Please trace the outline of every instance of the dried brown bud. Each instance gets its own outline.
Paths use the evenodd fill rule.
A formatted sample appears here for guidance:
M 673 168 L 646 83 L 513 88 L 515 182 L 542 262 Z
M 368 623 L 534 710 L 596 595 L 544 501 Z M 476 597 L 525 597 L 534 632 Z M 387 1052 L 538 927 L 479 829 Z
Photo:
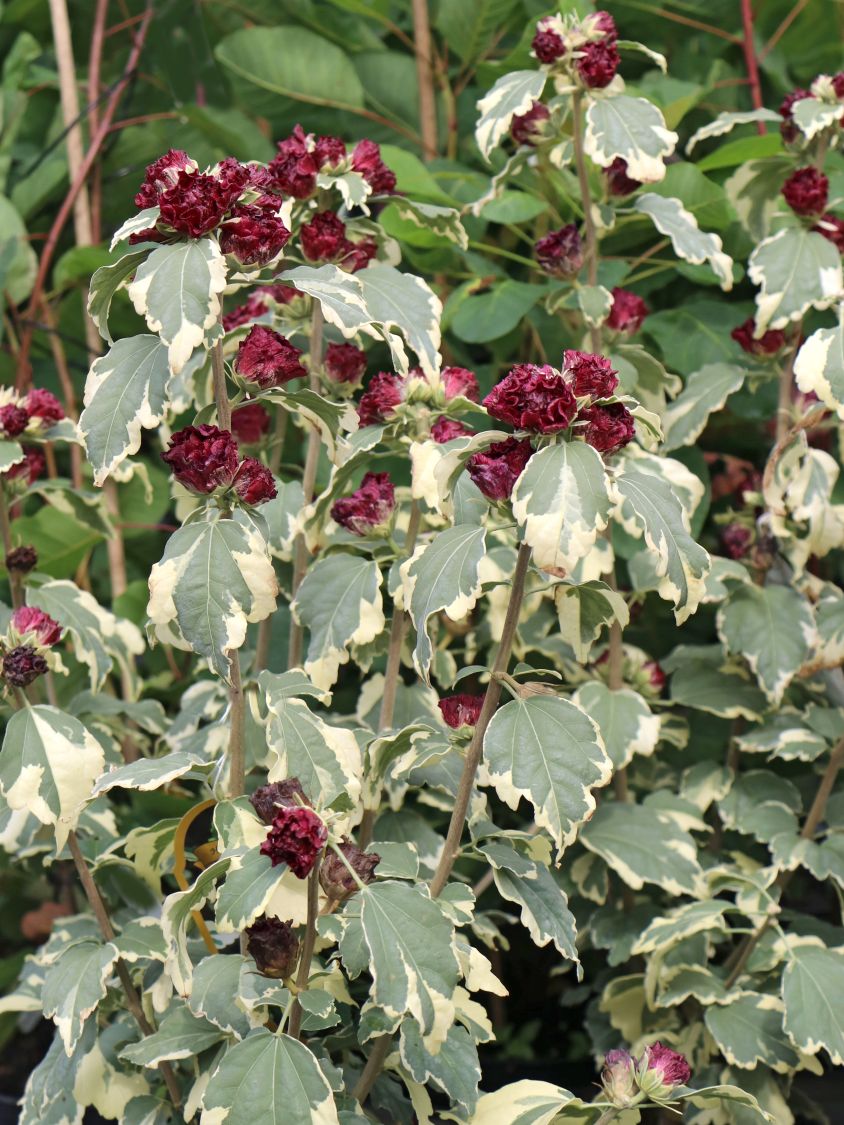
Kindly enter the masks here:
M 300 943 L 291 922 L 283 922 L 276 918 L 262 916 L 246 929 L 247 943 L 247 951 L 254 959 L 259 972 L 265 976 L 277 979 L 285 979 L 293 975 L 299 957 Z
M 360 888 L 343 860 L 330 848 L 324 857 L 319 874 L 320 884 L 324 892 L 330 899 L 342 901 Z M 375 853 L 364 852 L 345 836 L 338 847 L 349 865 L 363 884 L 370 884 L 374 879 L 374 872 L 380 861 L 380 856 Z

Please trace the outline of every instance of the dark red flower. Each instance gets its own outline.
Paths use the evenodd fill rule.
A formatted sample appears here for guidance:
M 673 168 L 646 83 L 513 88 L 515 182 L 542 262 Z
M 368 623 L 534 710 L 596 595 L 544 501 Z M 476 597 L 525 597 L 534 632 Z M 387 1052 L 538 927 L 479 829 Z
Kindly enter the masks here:
M 365 371 L 367 359 L 365 351 L 351 344 L 345 343 L 332 343 L 327 346 L 324 361 L 325 372 L 333 382 L 355 384 L 361 380 Z
M 321 136 L 316 139 L 313 150 L 315 159 L 320 170 L 328 168 L 336 168 L 346 160 L 347 154 L 345 142 L 341 138 L 330 136 Z
M 25 545 L 11 550 L 5 557 L 5 566 L 8 571 L 25 574 L 34 569 L 38 561 L 37 550 L 31 546 Z
M 147 167 L 144 180 L 133 201 L 138 209 L 144 209 L 157 205 L 161 194 L 176 184 L 180 171 L 197 171 L 197 165 L 183 150 L 171 150 Z
M 478 382 L 475 373 L 465 368 L 453 366 L 446 366 L 441 371 L 441 380 L 447 402 L 459 395 L 473 402 L 480 402 L 480 392 Z
M 388 525 L 395 507 L 395 492 L 388 473 L 370 473 L 365 475 L 359 488 L 349 496 L 338 499 L 331 508 L 331 516 L 334 521 L 354 534 L 360 536 L 366 536 Z
M 316 189 L 316 178 L 319 167 L 315 154 L 311 151 L 309 144 L 312 138 L 305 134 L 301 126 L 297 124 L 288 138 L 277 143 L 277 154 L 268 167 L 273 179 L 274 185 L 279 191 L 300 200 L 308 198 Z
M 300 235 L 302 247 L 305 257 L 311 261 L 333 261 L 347 253 L 348 241 L 345 234 L 345 224 L 335 212 L 324 211 L 318 213 L 300 228 Z
M 829 181 L 825 175 L 813 166 L 807 166 L 796 171 L 789 176 L 782 188 L 782 194 L 788 204 L 796 214 L 803 216 L 819 216 L 824 210 L 828 200 Z
M 817 224 L 810 228 L 815 232 L 821 234 L 835 245 L 840 253 L 844 254 L 844 220 L 828 213 L 822 215 Z
M 334 901 L 343 901 L 359 889 L 358 884 L 343 861 L 332 849 L 327 852 L 320 867 L 319 878 L 320 884 L 327 897 Z M 367 885 L 374 881 L 374 872 L 381 858 L 377 853 L 361 851 L 348 837 L 344 837 L 338 847 L 362 884 Z
M 0 428 L 6 437 L 13 438 L 23 433 L 29 423 L 29 412 L 21 406 L 10 403 L 0 408 Z
M 459 421 L 442 416 L 431 426 L 431 436 L 435 442 L 442 444 L 460 437 L 471 435 L 475 432 Z
M 607 42 L 614 43 L 618 40 L 617 28 L 614 19 L 608 11 L 600 10 L 589 16 L 587 21 L 591 31 L 599 33 Z
M 235 491 L 240 500 L 244 503 L 252 506 L 256 506 L 274 498 L 277 494 L 277 489 L 271 470 L 257 459 L 253 458 L 244 458 L 240 464 L 233 482 Z
M 612 80 L 620 64 L 620 57 L 615 44 L 607 40 L 599 40 L 585 43 L 579 49 L 581 54 L 576 63 L 578 72 L 585 86 L 590 89 L 607 87 Z
M 515 367 L 494 387 L 482 402 L 492 417 L 511 424 L 517 429 L 537 433 L 552 433 L 567 429 L 573 420 L 577 407 L 574 392 L 562 375 L 551 367 L 523 364 Z
M 635 435 L 634 417 L 622 403 L 612 403 L 605 405 L 592 405 L 579 412 L 578 421 L 586 423 L 585 429 L 580 430 L 588 443 L 600 453 L 608 454 L 616 452 L 631 441 Z
M 618 385 L 617 373 L 613 370 L 609 359 L 601 355 L 570 350 L 565 350 L 563 360 L 563 373 L 569 380 L 575 395 L 581 397 L 588 395 L 594 398 L 607 398 L 614 393 Z
M 300 782 L 294 777 L 282 781 L 269 783 L 256 789 L 249 798 L 251 804 L 262 821 L 270 826 L 279 808 L 295 808 L 309 804 L 306 798 Z
M 214 174 L 220 186 L 222 196 L 226 201 L 228 207 L 233 206 L 248 187 L 263 186 L 266 178 L 265 170 L 256 166 L 243 164 L 233 157 L 227 157 L 221 161 L 215 170 Z
M 582 241 L 576 224 L 572 223 L 549 233 L 537 241 L 534 248 L 536 258 L 543 270 L 551 275 L 566 278 L 572 278 L 580 271 L 584 260 Z
M 650 687 L 657 692 L 662 692 L 667 681 L 667 676 L 657 661 L 650 660 L 645 662 L 642 666 L 643 671 L 647 674 Z
M 234 363 L 235 370 L 243 379 L 256 383 L 262 390 L 279 386 L 293 379 L 307 376 L 307 371 L 300 361 L 302 351 L 277 332 L 263 325 L 254 325 L 244 340 L 240 342 Z
M 232 203 L 229 191 L 215 176 L 206 173 L 179 171 L 176 183 L 167 189 L 159 198 L 161 223 L 190 238 L 200 238 L 218 226 Z
M 275 814 L 267 837 L 259 851 L 270 858 L 274 867 L 284 862 L 299 879 L 306 878 L 313 868 L 328 838 L 327 830 L 321 819 L 311 808 L 299 807 L 282 807 Z
M 262 316 L 269 311 L 269 307 L 265 300 L 261 290 L 257 290 L 249 295 L 246 302 L 224 315 L 222 321 L 225 331 L 229 332 Z
M 438 706 L 442 714 L 443 719 L 450 728 L 457 729 L 464 725 L 473 726 L 477 723 L 485 698 L 484 694 L 477 694 L 461 693 L 445 697 L 438 701 Z
M 24 448 L 24 459 L 1 474 L 4 480 L 11 481 L 21 480 L 29 485 L 33 484 L 38 478 L 42 476 L 46 468 L 46 459 L 44 453 L 36 447 L 29 446 Z
M 221 487 L 228 487 L 232 482 L 237 471 L 239 460 L 237 445 L 230 432 L 213 425 L 187 426 L 172 435 L 168 450 L 161 455 L 179 483 L 194 493 L 206 495 Z
M 605 167 L 603 171 L 607 179 L 608 192 L 611 196 L 626 197 L 642 186 L 641 182 L 633 179 L 627 174 L 628 165 L 625 159 L 621 157 L 616 157 L 611 164 Z
M 500 501 L 509 499 L 516 481 L 524 469 L 533 452 L 530 440 L 521 440 L 511 437 L 501 442 L 493 443 L 483 452 L 476 453 L 467 460 L 466 467 L 469 476 L 484 496 L 493 501 Z
M 352 168 L 363 176 L 370 186 L 373 192 L 379 194 L 388 194 L 394 192 L 396 185 L 396 176 L 382 160 L 379 145 L 365 138 L 357 144 L 352 155 Z
M 342 269 L 350 273 L 355 273 L 365 268 L 377 256 L 378 244 L 374 237 L 367 236 L 356 241 L 344 240 L 343 250 L 338 262 Z
M 358 408 L 359 419 L 361 426 L 375 425 L 386 420 L 404 399 L 404 382 L 399 376 L 386 372 L 379 372 L 373 376 L 360 400 Z
M 785 347 L 787 340 L 784 332 L 780 330 L 768 330 L 758 338 L 754 336 L 756 325 L 752 316 L 740 325 L 731 331 L 731 338 L 736 341 L 746 353 L 760 357 L 769 357 L 775 355 Z
M 806 98 L 813 98 L 812 92 L 802 89 L 798 89 L 789 93 L 783 98 L 778 111 L 783 120 L 780 129 L 783 140 L 787 143 L 792 143 L 800 136 L 800 131 L 793 121 L 793 108 L 797 102 Z
M 642 298 L 635 294 L 622 288 L 614 287 L 612 291 L 613 303 L 606 324 L 611 329 L 629 336 L 635 334 L 641 327 L 650 310 Z
M 248 445 L 257 444 L 268 431 L 270 423 L 269 415 L 262 405 L 256 402 L 247 402 L 246 404 L 233 411 L 231 419 L 232 431 L 239 443 Z
M 48 390 L 34 388 L 27 395 L 23 404 L 31 418 L 38 418 L 44 429 L 48 429 L 58 422 L 65 418 L 65 412 L 59 400 Z
M 61 638 L 63 627 L 48 614 L 36 607 L 22 606 L 13 612 L 10 623 L 16 634 L 22 638 L 26 635 L 31 635 L 33 642 L 44 647 L 53 647 Z
M 640 1089 L 651 1097 L 662 1099 L 668 1097 L 677 1086 L 685 1085 L 691 1077 L 691 1070 L 685 1056 L 663 1045 L 658 1041 L 646 1048 L 638 1063 L 637 1078 Z
M 283 922 L 273 917 L 262 916 L 245 929 L 248 954 L 254 959 L 258 972 L 267 977 L 275 979 L 285 979 L 292 976 L 299 958 L 300 943 L 291 922 Z
M 279 217 L 277 201 L 269 196 L 262 196 L 255 203 L 234 205 L 222 225 L 220 233 L 220 245 L 223 253 L 232 255 L 244 265 L 265 265 L 276 257 L 290 238 L 290 232 Z
M 9 650 L 3 655 L 2 664 L 2 678 L 12 687 L 24 688 L 49 670 L 44 656 L 31 646 L 22 645 Z
M 565 42 L 554 28 L 557 22 L 554 17 L 545 17 L 538 22 L 536 31 L 531 45 L 534 54 L 539 61 L 545 64 L 552 64 L 564 56 L 566 52 Z
M 746 556 L 753 539 L 753 534 L 750 528 L 738 523 L 733 523 L 726 526 L 721 532 L 721 542 L 728 557 L 738 560 Z
M 513 117 L 510 126 L 510 133 L 515 143 L 533 147 L 538 144 L 545 135 L 547 123 L 551 116 L 550 109 L 540 101 L 534 100 L 530 109 L 524 113 Z

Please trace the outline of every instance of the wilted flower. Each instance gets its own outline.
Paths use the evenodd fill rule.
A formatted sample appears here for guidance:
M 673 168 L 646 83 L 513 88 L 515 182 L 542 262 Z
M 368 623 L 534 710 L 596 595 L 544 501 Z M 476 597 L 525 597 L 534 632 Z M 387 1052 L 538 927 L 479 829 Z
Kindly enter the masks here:
M 620 64 L 620 56 L 614 43 L 607 40 L 600 40 L 583 44 L 579 49 L 579 56 L 576 63 L 578 74 L 586 87 L 591 89 L 607 87 L 613 79 Z
M 380 194 L 388 194 L 394 192 L 396 185 L 396 176 L 384 162 L 381 157 L 379 145 L 365 138 L 356 145 L 351 158 L 352 169 L 362 175 L 369 184 L 373 192 Z
M 576 224 L 572 223 L 552 232 L 536 241 L 534 252 L 539 264 L 546 273 L 563 278 L 575 277 L 582 267 L 584 258 L 582 241 Z
M 15 642 L 23 642 L 49 648 L 56 644 L 61 638 L 63 627 L 48 614 L 36 607 L 22 606 L 13 612 L 10 622 L 10 635 Z
M 169 448 L 160 456 L 171 469 L 177 481 L 192 492 L 203 495 L 210 494 L 218 488 L 230 485 L 237 471 L 239 459 L 237 445 L 230 432 L 213 425 L 201 425 L 197 427 L 188 426 L 172 435 Z
M 38 559 L 38 555 L 35 548 L 27 545 L 12 549 L 5 557 L 5 565 L 8 571 L 23 574 L 30 572 L 37 565 Z
M 650 310 L 642 298 L 632 292 L 619 287 L 613 287 L 612 292 L 613 303 L 606 323 L 608 328 L 629 336 L 635 334 L 641 327 Z
M 613 196 L 624 197 L 637 190 L 642 186 L 641 182 L 631 178 L 627 173 L 628 166 L 626 159 L 617 156 L 603 171 L 606 177 L 609 194 Z
M 597 399 L 609 397 L 614 393 L 618 385 L 617 373 L 613 370 L 609 359 L 601 355 L 573 350 L 567 350 L 564 354 L 562 370 L 563 374 L 569 381 L 576 397 L 590 396 Z
M 335 901 L 342 901 L 358 890 L 358 885 L 348 868 L 332 849 L 326 853 L 320 868 L 319 879 L 321 887 L 328 898 Z M 361 851 L 349 838 L 344 837 L 338 847 L 360 881 L 365 885 L 374 881 L 374 872 L 380 861 L 379 854 Z
M 537 25 L 537 29 L 531 44 L 534 55 L 542 63 L 551 64 L 564 56 L 566 52 L 565 44 L 560 32 L 560 22 L 555 16 L 548 16 L 540 20 Z
M 404 381 L 394 373 L 380 372 L 373 376 L 359 402 L 358 411 L 361 426 L 373 425 L 387 420 L 404 398 Z
M 545 135 L 547 124 L 551 117 L 551 113 L 547 106 L 540 101 L 534 100 L 529 110 L 522 114 L 515 115 L 512 119 L 510 126 L 510 133 L 515 143 L 533 147 L 539 143 Z
M 367 359 L 365 351 L 349 343 L 332 343 L 327 346 L 324 361 L 325 372 L 333 382 L 339 383 L 354 384 L 360 381 L 365 371 Z
M 242 502 L 251 506 L 255 506 L 272 499 L 277 495 L 277 489 L 276 484 L 270 469 L 258 460 L 254 458 L 244 458 L 240 463 L 233 482 L 235 492 Z
M 256 402 L 247 402 L 232 412 L 231 423 L 233 433 L 239 442 L 248 445 L 258 443 L 269 430 L 270 420 L 269 414 L 261 404 Z
M 311 872 L 327 840 L 327 830 L 321 819 L 310 807 L 282 807 L 275 814 L 267 837 L 259 851 L 270 858 L 274 867 L 284 862 L 297 877 L 303 879 Z
M 394 487 L 387 473 L 366 473 L 358 489 L 350 495 L 339 499 L 332 505 L 331 516 L 334 521 L 354 534 L 360 536 L 374 535 L 386 530 L 390 522 L 395 505 Z
M 223 253 L 232 255 L 243 265 L 265 265 L 278 256 L 290 237 L 290 232 L 279 216 L 277 200 L 269 196 L 262 196 L 256 202 L 247 204 L 235 204 L 220 227 L 220 245 Z
M 601 1076 L 603 1088 L 607 1098 L 614 1107 L 627 1108 L 634 1104 L 637 1098 L 638 1090 L 636 1083 L 636 1062 L 627 1050 L 615 1049 L 606 1054 Z
M 301 784 L 296 777 L 286 779 L 281 782 L 272 782 L 258 788 L 250 795 L 249 800 L 261 820 L 267 825 L 271 825 L 279 808 L 296 808 L 309 803 L 306 799 Z
M 32 388 L 22 402 L 31 419 L 37 419 L 41 428 L 45 430 L 50 428 L 55 424 L 65 418 L 65 412 L 59 400 L 50 392 L 44 389 Z
M 445 697 L 438 701 L 438 706 L 442 714 L 443 719 L 448 726 L 454 729 L 459 729 L 462 725 L 474 726 L 478 720 L 485 696 L 466 693 L 460 693 Z
M 24 432 L 29 422 L 29 412 L 17 403 L 8 403 L 0 408 L 0 429 L 6 438 L 15 438 Z
M 300 361 L 302 351 L 277 332 L 263 325 L 254 325 L 247 336 L 239 345 L 234 364 L 235 371 L 244 379 L 255 383 L 262 389 L 279 386 L 293 379 L 307 376 L 307 371 Z
M 473 435 L 474 431 L 457 420 L 441 416 L 431 427 L 431 436 L 436 443 L 442 444 L 460 437 Z
M 824 212 L 828 199 L 829 182 L 827 177 L 815 167 L 809 166 L 797 170 L 789 176 L 782 188 L 782 194 L 788 204 L 796 214 L 803 216 L 817 216 Z
M 748 527 L 739 523 L 731 523 L 721 530 L 721 542 L 728 557 L 737 560 L 743 558 L 747 554 L 753 540 L 753 531 Z
M 21 645 L 5 652 L 2 659 L 2 678 L 12 687 L 23 688 L 27 686 L 40 676 L 47 672 L 48 666 L 44 656 L 31 646 Z
M 299 958 L 300 943 L 291 922 L 283 922 L 273 917 L 262 916 L 245 929 L 248 954 L 254 959 L 257 969 L 262 975 L 275 979 L 286 979 L 292 976 Z
M 755 320 L 751 317 L 731 331 L 731 338 L 736 341 L 746 353 L 759 357 L 766 358 L 775 355 L 785 347 L 787 342 L 785 334 L 782 330 L 768 330 L 757 338 L 755 334 L 756 328 Z
M 639 1087 L 646 1095 L 656 1100 L 664 1100 L 670 1097 L 676 1088 L 687 1083 L 691 1076 L 691 1070 L 685 1056 L 663 1045 L 658 1041 L 646 1048 L 638 1062 L 636 1076 Z
M 515 367 L 487 394 L 483 404 L 492 417 L 511 424 L 517 429 L 546 434 L 567 429 L 573 420 L 577 407 L 574 393 L 565 378 L 552 367 L 523 364 Z
M 520 440 L 513 437 L 491 444 L 485 451 L 474 454 L 466 461 L 466 468 L 469 476 L 484 496 L 493 501 L 500 501 L 509 499 L 516 481 L 523 471 L 533 452 L 532 445 L 528 439 Z
M 577 431 L 585 437 L 586 442 L 600 453 L 608 454 L 616 452 L 631 441 L 635 435 L 635 425 L 633 415 L 622 403 L 612 403 L 604 405 L 592 405 L 580 411 L 578 415 L 578 422 L 586 422 L 585 429 Z

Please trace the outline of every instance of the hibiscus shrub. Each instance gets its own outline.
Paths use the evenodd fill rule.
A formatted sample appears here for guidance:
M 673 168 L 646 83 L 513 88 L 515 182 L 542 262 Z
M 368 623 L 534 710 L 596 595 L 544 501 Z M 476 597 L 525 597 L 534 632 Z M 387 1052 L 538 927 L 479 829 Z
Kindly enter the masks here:
M 5 735 L 0 753 L 0 842 L 26 871 L 60 870 L 80 887 L 1 1003 L 4 1012 L 42 1013 L 56 1025 L 53 1043 L 25 1086 L 21 1122 L 81 1122 L 86 1105 L 129 1125 L 398 1122 L 634 1124 L 649 1109 L 701 1125 L 816 1120 L 803 1075 L 844 1063 L 844 936 L 839 909 L 844 881 L 844 604 L 836 423 L 844 417 L 842 308 L 844 74 L 822 75 L 772 109 L 720 113 L 679 144 L 680 98 L 660 54 L 619 36 L 613 15 L 542 15 L 478 103 L 473 172 L 296 126 L 270 160 L 200 162 L 173 148 L 149 165 L 109 258 L 90 278 L 89 315 L 108 349 L 92 361 L 78 421 L 50 392 L 25 385 L 0 392 L 0 509 L 9 600 L 0 620 Z M 129 490 L 143 501 L 166 471 L 171 527 L 159 560 L 138 553 L 145 580 L 107 605 L 86 565 L 59 573 L 32 543 L 39 503 L 109 538 Z M 574 1093 L 553 1080 L 496 1081 L 493 1045 L 503 1026 L 495 1005 L 523 981 L 507 964 L 529 942 L 581 1075 Z M 622 74 L 643 52 L 654 71 L 631 93 Z M 724 187 L 684 158 L 697 149 L 710 169 L 733 169 Z M 539 1061 L 562 1054 L 539 1036 L 532 1047 Z

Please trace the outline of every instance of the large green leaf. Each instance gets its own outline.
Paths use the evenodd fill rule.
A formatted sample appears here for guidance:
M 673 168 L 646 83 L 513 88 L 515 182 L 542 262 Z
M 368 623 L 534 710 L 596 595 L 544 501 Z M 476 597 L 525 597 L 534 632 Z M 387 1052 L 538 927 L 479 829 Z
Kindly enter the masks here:
M 506 279 L 494 283 L 489 289 L 476 293 L 468 292 L 460 301 L 449 326 L 457 336 L 466 343 L 485 343 L 499 339 L 518 326 L 546 292 L 544 287 L 511 279 Z
M 844 1010 L 839 1000 L 844 993 L 844 954 L 838 949 L 827 949 L 818 940 L 811 940 L 791 947 L 782 982 L 782 994 L 785 1007 L 785 1030 L 801 1050 L 812 1055 L 823 1049 L 828 1053 L 833 1064 L 837 1066 L 844 1065 Z
M 313 1052 L 298 1041 L 286 1035 L 273 1034 L 261 1027 L 230 1048 L 212 1075 L 204 1096 L 200 1125 L 331 1125 L 341 1125 L 331 1088 Z
M 673 817 L 644 806 L 624 802 L 602 803 L 588 824 L 581 829 L 580 840 L 588 849 L 598 854 L 621 879 L 637 891 L 646 883 L 656 884 L 672 895 L 695 894 L 701 873 L 695 841 L 691 835 L 679 826 Z
M 723 250 L 723 242 L 717 234 L 702 232 L 694 215 L 684 207 L 681 200 L 652 193 L 643 193 L 636 199 L 635 206 L 636 210 L 648 216 L 660 232 L 670 238 L 675 253 L 684 260 L 696 264 L 708 262 L 722 289 L 729 291 L 733 284 L 733 261 Z
M 646 701 L 636 692 L 628 688 L 610 690 L 602 681 L 592 681 L 579 689 L 573 699 L 598 726 L 607 752 L 615 770 L 625 768 L 637 754 L 648 756 L 653 753 L 659 740 L 661 727 L 659 717 L 652 713 Z
M 502 76 L 485 96 L 477 103 L 481 114 L 476 127 L 475 136 L 478 147 L 483 155 L 488 158 L 507 133 L 514 115 L 525 113 L 541 95 L 548 75 L 541 68 L 527 71 L 513 71 Z
M 196 1016 L 183 1004 L 177 1004 L 168 1010 L 156 1032 L 122 1049 L 119 1056 L 136 1065 L 151 1068 L 156 1066 L 160 1061 L 192 1058 L 222 1039 L 223 1035 L 219 1028 Z M 220 956 L 219 960 L 230 960 Z
M 797 320 L 811 307 L 826 309 L 839 297 L 844 286 L 840 254 L 836 246 L 822 235 L 800 226 L 782 229 L 758 245 L 749 259 L 748 276 L 761 290 L 757 297 L 756 329 L 760 333 L 767 329 L 780 329 Z
M 402 1063 L 414 1081 L 422 1085 L 429 1083 L 442 1091 L 468 1115 L 472 1113 L 477 1103 L 481 1071 L 476 1044 L 468 1030 L 458 1024 L 452 1025 L 445 1040 L 439 1046 L 437 1052 L 433 1053 L 426 1048 L 418 1024 L 412 1020 L 405 1020 L 401 1027 L 400 1054 Z
M 601 94 L 592 100 L 587 110 L 584 149 L 596 164 L 604 168 L 619 156 L 626 161 L 628 174 L 634 179 L 644 182 L 657 182 L 665 176 L 664 158 L 673 152 L 678 139 L 677 134 L 667 129 L 661 111 L 649 101 L 622 94 Z
M 250 925 L 259 915 L 263 914 L 286 868 L 279 865 L 273 866 L 269 857 L 261 853 L 256 847 L 233 858 L 217 898 L 216 909 L 217 928 L 222 933 L 240 932 Z
M 116 261 L 107 264 L 97 269 L 91 277 L 87 308 L 90 316 L 100 334 L 110 345 L 113 341 L 108 325 L 108 318 L 112 301 L 115 295 L 149 253 L 150 249 L 149 245 L 139 250 L 133 250 L 125 254 Z
M 607 525 L 612 502 L 601 456 L 590 446 L 580 442 L 562 442 L 547 447 L 534 454 L 516 483 L 513 493 L 513 512 L 524 531 L 525 541 L 532 547 L 534 563 L 541 569 L 555 568 L 570 571 L 592 550 L 598 535 Z
M 596 802 L 591 790 L 607 783 L 611 776 L 611 765 L 595 723 L 575 704 L 563 698 L 533 696 L 509 702 L 493 716 L 484 738 L 484 760 L 490 781 L 501 798 L 514 810 L 523 796 L 533 805 L 536 824 L 548 830 L 556 843 L 559 855 L 575 838 L 578 828 L 595 810 Z
M 680 646 L 662 665 L 665 671 L 672 673 L 670 693 L 675 702 L 725 718 L 733 719 L 740 717 L 752 720 L 760 719 L 767 706 L 764 695 L 742 670 L 726 659 L 720 646 Z
M 195 522 L 182 527 L 169 538 L 162 560 L 153 567 L 149 580 L 150 598 L 148 608 L 149 618 L 160 640 L 194 651 L 211 661 L 217 674 L 228 679 L 230 674 L 230 653 L 239 648 L 245 640 L 247 623 L 261 621 L 275 610 L 277 582 L 264 542 L 255 530 L 231 519 L 220 519 L 210 523 Z
M 44 980 L 42 1003 L 45 1016 L 54 1020 L 69 1055 L 81 1034 L 86 1020 L 106 995 L 108 979 L 118 954 L 116 946 L 92 941 L 81 941 L 66 948 L 48 970 Z
M 362 763 L 361 753 L 354 735 L 349 729 L 330 725 L 311 711 L 303 700 L 285 697 L 269 689 L 266 697 L 269 716 L 267 727 L 267 742 L 269 766 L 268 779 L 277 782 L 293 775 L 299 779 L 309 799 L 325 807 L 348 810 L 354 807 L 360 795 Z
M 664 443 L 663 448 L 667 451 L 693 444 L 703 431 L 711 414 L 722 409 L 728 397 L 742 387 L 746 373 L 744 369 L 736 365 L 720 362 L 705 365 L 690 375 L 680 395 L 669 404 L 663 417 Z
M 783 1003 L 778 997 L 757 993 L 743 993 L 728 1004 L 711 1006 L 704 1012 L 705 1023 L 728 1063 L 739 1068 L 750 1069 L 760 1063 L 779 1073 L 788 1073 L 799 1065 L 799 1055 L 783 1028 Z
M 0 194 L 0 292 L 7 294 L 12 304 L 22 303 L 29 296 L 36 276 L 38 261 L 34 248 L 30 243 L 24 223 L 12 202 L 4 196 Z
M 250 1029 L 250 1021 L 238 995 L 240 975 L 244 965 L 248 963 L 244 958 L 232 955 L 222 956 L 214 954 L 203 959 L 194 969 L 191 992 L 186 1002 L 195 1016 L 203 1018 L 224 1032 L 233 1034 L 239 1038 L 245 1037 Z

